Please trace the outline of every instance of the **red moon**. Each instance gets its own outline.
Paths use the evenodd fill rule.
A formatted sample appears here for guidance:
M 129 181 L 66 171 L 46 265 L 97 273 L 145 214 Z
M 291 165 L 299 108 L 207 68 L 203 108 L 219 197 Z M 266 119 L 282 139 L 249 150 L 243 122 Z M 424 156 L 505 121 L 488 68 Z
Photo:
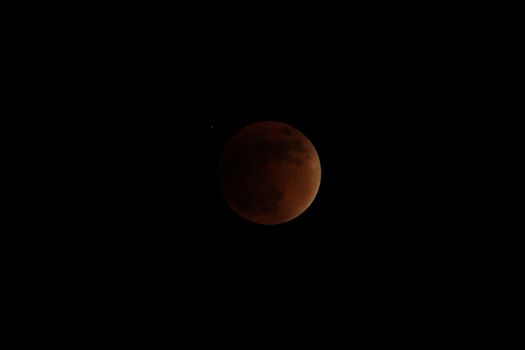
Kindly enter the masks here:
M 268 121 L 253 124 L 243 129 L 233 136 L 225 147 L 219 163 L 219 181 L 223 195 L 232 210 L 245 219 L 258 224 L 273 225 L 287 222 L 299 216 L 311 205 L 317 194 L 321 179 L 321 167 L 319 157 L 313 144 L 298 130 L 284 123 Z

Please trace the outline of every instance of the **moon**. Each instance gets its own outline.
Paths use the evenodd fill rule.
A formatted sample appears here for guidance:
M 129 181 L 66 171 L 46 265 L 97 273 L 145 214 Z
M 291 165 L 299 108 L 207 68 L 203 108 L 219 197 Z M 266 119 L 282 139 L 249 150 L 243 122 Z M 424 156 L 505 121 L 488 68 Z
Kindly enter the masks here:
M 226 145 L 219 161 L 219 184 L 226 201 L 233 211 L 245 219 L 257 224 L 268 225 L 281 224 L 292 220 L 299 216 L 312 204 L 319 190 L 321 179 L 321 165 L 317 151 L 309 139 L 298 130 L 291 126 L 280 122 L 270 121 L 264 121 L 247 126 L 232 137 Z

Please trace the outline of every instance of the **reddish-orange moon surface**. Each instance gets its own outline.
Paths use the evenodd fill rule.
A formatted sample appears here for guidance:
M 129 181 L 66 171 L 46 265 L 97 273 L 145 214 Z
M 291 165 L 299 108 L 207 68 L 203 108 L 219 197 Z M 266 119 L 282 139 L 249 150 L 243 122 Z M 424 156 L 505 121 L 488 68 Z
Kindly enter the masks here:
M 223 195 L 231 208 L 240 216 L 254 223 L 270 225 L 287 222 L 299 216 L 311 205 L 317 194 L 321 179 L 321 167 L 319 157 L 315 148 L 305 135 L 291 126 L 280 122 L 267 121 L 256 123 L 244 128 L 232 137 L 225 147 L 219 163 L 219 181 Z

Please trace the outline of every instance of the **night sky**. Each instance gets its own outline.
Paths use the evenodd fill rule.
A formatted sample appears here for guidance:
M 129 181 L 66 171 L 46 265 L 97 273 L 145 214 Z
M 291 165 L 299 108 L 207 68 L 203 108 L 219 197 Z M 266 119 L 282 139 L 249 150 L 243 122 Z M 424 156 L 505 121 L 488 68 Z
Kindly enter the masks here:
M 519 177 L 518 129 L 506 120 L 515 114 L 517 91 L 513 89 L 519 57 L 511 35 L 516 30 L 511 16 L 499 27 L 497 14 L 484 7 L 467 9 L 423 4 L 419 7 L 372 6 L 362 1 L 340 9 L 327 4 L 298 8 L 259 2 L 249 5 L 198 6 L 196 1 L 191 7 L 173 3 L 172 7 L 127 5 L 122 8 L 20 8 L 15 12 L 24 19 L 10 26 L 8 117 L 2 119 L 2 162 L 8 176 L 1 188 L 7 249 L 12 334 L 22 343 L 30 337 L 52 336 L 73 343 L 119 344 L 226 343 L 320 344 L 341 343 L 389 344 L 418 343 L 422 336 L 437 344 L 492 342 L 506 345 L 519 330 L 514 323 L 523 312 L 522 272 L 517 263 L 518 204 L 521 200 L 512 182 Z M 319 153 L 322 169 L 321 187 L 315 202 L 301 217 L 280 226 L 259 226 L 239 218 L 223 200 L 217 182 L 217 161 L 227 140 L 246 125 L 265 119 L 292 124 L 310 139 Z

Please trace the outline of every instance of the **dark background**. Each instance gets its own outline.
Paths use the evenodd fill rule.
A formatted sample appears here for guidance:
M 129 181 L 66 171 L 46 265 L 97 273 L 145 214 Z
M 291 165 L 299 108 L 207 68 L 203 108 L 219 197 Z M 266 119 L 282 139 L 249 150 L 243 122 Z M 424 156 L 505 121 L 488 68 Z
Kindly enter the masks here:
M 492 9 L 426 5 L 419 7 L 381 6 L 361 2 L 342 9 L 323 3 L 308 8 L 256 3 L 249 6 L 124 6 L 117 9 L 20 7 L 12 12 L 21 18 L 6 30 L 10 40 L 7 104 L 10 111 L 2 120 L 4 173 L 9 176 L 2 189 L 6 227 L 9 287 L 13 334 L 50 335 L 73 342 L 121 343 L 191 341 L 195 342 L 352 343 L 386 343 L 418 342 L 421 335 L 437 343 L 512 342 L 517 316 L 523 312 L 521 274 L 516 260 L 519 194 L 511 182 L 519 176 L 518 130 L 509 120 L 516 115 L 518 49 L 512 37 L 518 21 Z M 242 220 L 229 209 L 219 193 L 216 175 L 217 160 L 226 141 L 241 128 L 260 120 L 278 120 L 295 126 L 311 139 L 320 156 L 323 173 L 319 195 L 307 212 L 292 222 L 277 226 L 258 226 Z

